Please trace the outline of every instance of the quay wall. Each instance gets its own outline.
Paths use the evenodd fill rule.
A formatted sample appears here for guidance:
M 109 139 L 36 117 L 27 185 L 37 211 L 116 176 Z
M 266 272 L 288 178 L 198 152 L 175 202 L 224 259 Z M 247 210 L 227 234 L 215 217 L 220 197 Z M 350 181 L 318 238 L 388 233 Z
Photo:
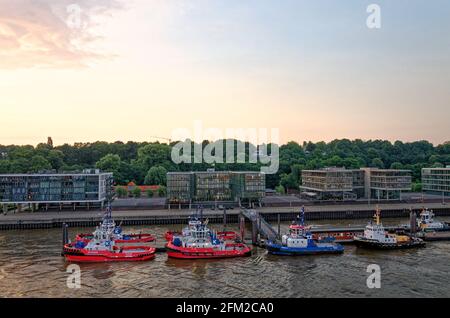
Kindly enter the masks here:
M 70 227 L 93 227 L 99 224 L 103 215 L 101 211 L 86 213 L 69 212 L 57 213 L 39 213 L 38 215 L 31 213 L 19 213 L 14 215 L 0 216 L 0 230 L 14 230 L 60 228 L 65 223 Z M 156 225 L 187 224 L 188 216 L 194 211 L 190 210 L 166 211 L 168 210 L 148 211 L 118 211 L 112 212 L 117 224 L 121 223 L 125 226 Z M 306 211 L 305 217 L 306 221 L 325 220 L 369 219 L 374 215 L 375 206 L 369 206 L 365 205 L 357 206 L 354 205 L 345 207 L 329 206 L 322 206 L 315 209 L 309 208 Z M 290 221 L 296 218 L 299 213 L 298 209 L 282 208 L 271 207 L 257 209 L 267 222 L 277 222 L 279 214 L 281 221 Z M 418 205 L 412 207 L 398 204 L 381 207 L 382 218 L 397 217 L 408 218 L 411 207 L 418 215 L 424 206 Z M 212 223 L 219 224 L 224 222 L 223 217 L 223 211 L 215 210 L 206 210 L 203 215 Z M 436 204 L 435 206 L 430 207 L 434 212 L 436 216 L 450 216 L 450 206 Z M 240 209 L 227 210 L 226 222 L 231 224 L 239 222 Z

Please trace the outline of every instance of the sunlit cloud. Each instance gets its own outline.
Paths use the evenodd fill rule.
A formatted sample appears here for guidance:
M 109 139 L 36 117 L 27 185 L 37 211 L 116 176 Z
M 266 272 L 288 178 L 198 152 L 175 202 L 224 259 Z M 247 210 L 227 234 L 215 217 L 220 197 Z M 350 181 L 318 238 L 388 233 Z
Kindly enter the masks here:
M 111 56 L 110 55 L 93 46 L 101 39 L 101 34 L 97 31 L 101 22 L 115 11 L 123 9 L 122 3 L 117 0 L 14 0 L 12 1 L 0 1 L 0 69 L 11 69 L 37 67 L 79 67 L 84 66 L 93 61 Z

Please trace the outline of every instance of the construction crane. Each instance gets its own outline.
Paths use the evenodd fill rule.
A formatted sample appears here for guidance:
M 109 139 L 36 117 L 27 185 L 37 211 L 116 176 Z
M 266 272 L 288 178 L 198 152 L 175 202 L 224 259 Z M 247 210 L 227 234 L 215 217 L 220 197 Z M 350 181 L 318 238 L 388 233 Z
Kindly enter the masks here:
M 170 144 L 172 140 L 169 138 L 162 137 L 156 136 L 150 136 L 150 138 L 159 139 L 165 140 L 169 142 L 169 144 Z

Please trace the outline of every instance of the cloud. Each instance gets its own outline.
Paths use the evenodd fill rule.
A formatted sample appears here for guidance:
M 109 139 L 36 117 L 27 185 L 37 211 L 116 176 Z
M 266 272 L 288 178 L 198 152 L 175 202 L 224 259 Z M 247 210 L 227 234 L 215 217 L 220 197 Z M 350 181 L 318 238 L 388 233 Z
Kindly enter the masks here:
M 1 0 L 0 5 L 0 69 L 15 69 L 20 68 L 43 67 L 69 68 L 86 66 L 89 62 L 108 57 L 108 56 L 92 46 L 101 38 L 95 30 L 106 17 L 110 16 L 113 12 L 124 8 L 120 0 Z

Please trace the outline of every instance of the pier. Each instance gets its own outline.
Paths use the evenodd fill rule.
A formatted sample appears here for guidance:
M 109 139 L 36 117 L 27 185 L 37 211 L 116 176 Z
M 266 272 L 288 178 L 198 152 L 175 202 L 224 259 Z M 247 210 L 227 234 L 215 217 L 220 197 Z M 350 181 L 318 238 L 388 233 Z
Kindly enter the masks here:
M 64 222 L 70 227 L 92 227 L 98 225 L 103 215 L 103 211 L 66 211 L 60 212 L 50 211 L 48 212 L 30 212 L 10 213 L 6 215 L 0 215 L 0 230 L 44 229 L 49 228 L 60 228 Z M 192 210 L 133 210 L 121 211 L 113 211 L 113 217 L 125 226 L 153 225 L 186 224 Z M 371 219 L 377 205 L 353 205 L 336 205 L 308 206 L 305 217 L 306 221 L 324 220 Z M 439 203 L 419 204 L 398 204 L 379 204 L 383 218 L 398 217 L 408 217 L 410 209 L 418 214 L 425 207 L 434 211 L 436 216 L 450 216 L 450 206 Z M 268 223 L 292 221 L 299 214 L 299 207 L 262 207 L 254 210 Z M 240 221 L 241 209 L 233 209 L 225 211 L 205 209 L 203 213 L 210 223 L 220 224 L 221 223 L 238 224 Z M 273 237 L 273 231 L 266 229 L 267 233 Z M 265 226 L 261 219 L 261 227 Z

